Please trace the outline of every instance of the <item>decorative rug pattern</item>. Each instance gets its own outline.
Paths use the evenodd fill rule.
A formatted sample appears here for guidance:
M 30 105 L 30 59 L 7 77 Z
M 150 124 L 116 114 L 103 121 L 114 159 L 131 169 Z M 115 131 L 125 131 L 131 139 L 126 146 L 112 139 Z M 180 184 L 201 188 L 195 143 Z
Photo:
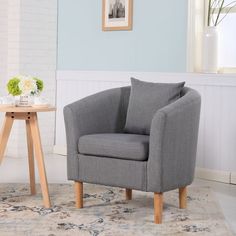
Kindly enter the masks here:
M 193 187 L 188 187 L 188 209 L 178 209 L 178 191 L 171 191 L 164 194 L 163 224 L 157 225 L 153 223 L 153 194 L 137 191 L 133 191 L 133 200 L 129 201 L 125 201 L 125 193 L 123 189 L 102 186 L 89 184 L 84 184 L 84 209 L 75 209 L 73 185 L 65 184 L 56 184 L 48 185 L 53 206 L 49 209 L 45 209 L 42 205 L 42 198 L 39 186 L 37 186 L 38 193 L 34 196 L 29 195 L 29 186 L 24 184 L 0 184 L 0 236 L 67 236 L 125 236 L 133 235 L 138 236 L 161 235 L 218 235 L 222 236 L 233 235 L 228 227 L 220 209 L 213 196 L 209 188 Z

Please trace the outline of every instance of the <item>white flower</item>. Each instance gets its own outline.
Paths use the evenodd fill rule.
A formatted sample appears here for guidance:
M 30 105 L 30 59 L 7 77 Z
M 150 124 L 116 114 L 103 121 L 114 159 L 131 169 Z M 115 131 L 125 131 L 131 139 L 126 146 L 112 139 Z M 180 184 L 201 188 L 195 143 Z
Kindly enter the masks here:
M 22 92 L 22 95 L 28 95 L 33 94 L 37 92 L 37 87 L 36 80 L 35 80 L 28 76 L 20 76 L 18 77 L 20 80 L 19 84 L 19 88 Z

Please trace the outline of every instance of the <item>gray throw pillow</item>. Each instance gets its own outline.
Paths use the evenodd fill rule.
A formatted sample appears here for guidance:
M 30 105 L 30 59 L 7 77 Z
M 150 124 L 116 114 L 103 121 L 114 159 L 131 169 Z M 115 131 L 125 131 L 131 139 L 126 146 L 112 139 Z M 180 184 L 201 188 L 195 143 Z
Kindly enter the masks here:
M 156 83 L 146 82 L 131 78 L 131 91 L 128 108 L 126 122 L 125 126 L 124 131 L 128 133 L 143 134 L 150 134 L 150 130 L 151 122 L 155 113 L 160 109 L 169 104 L 177 100 L 180 96 L 181 91 L 184 86 L 185 82 L 177 83 Z

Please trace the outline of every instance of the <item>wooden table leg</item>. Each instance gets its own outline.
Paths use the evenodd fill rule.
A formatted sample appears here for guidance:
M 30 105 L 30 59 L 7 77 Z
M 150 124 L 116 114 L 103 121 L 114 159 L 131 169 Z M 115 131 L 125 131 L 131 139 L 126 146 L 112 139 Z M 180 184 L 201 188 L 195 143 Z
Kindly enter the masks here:
M 27 140 L 28 154 L 29 172 L 30 182 L 30 186 L 31 194 L 34 195 L 36 194 L 35 179 L 35 174 L 34 161 L 34 157 L 33 142 L 31 132 L 29 120 L 26 120 L 26 128 Z
M 8 113 L 6 113 L 4 122 L 1 133 L 0 138 L 0 165 L 1 163 L 2 162 L 6 147 L 10 133 L 13 123 L 13 119 L 11 117 Z
M 49 209 L 51 205 L 50 200 L 48 189 L 48 185 L 47 180 L 45 169 L 44 160 L 41 142 L 39 129 L 38 124 L 37 115 L 35 112 L 32 116 L 32 117 L 29 122 L 33 141 L 33 143 L 35 151 L 35 156 L 37 161 L 40 179 L 41 188 L 44 202 L 44 206 Z

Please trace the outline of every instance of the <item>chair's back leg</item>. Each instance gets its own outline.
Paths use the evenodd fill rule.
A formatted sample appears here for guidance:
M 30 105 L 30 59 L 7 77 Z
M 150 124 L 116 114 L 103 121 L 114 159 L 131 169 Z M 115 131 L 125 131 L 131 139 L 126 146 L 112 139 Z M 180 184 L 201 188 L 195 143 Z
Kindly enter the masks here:
M 126 200 L 132 200 L 132 189 L 126 189 Z
M 187 207 L 187 187 L 183 187 L 179 188 L 179 208 L 184 209 Z

